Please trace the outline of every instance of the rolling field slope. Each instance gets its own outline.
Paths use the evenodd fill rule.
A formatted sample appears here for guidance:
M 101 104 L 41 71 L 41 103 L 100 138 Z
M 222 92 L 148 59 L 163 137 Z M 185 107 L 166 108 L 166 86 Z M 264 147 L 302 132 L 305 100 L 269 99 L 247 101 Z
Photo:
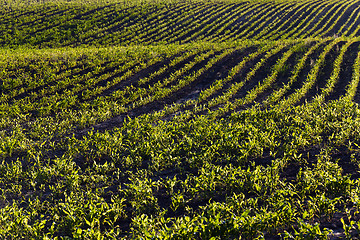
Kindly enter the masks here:
M 360 1 L 350 0 L 247 1 L 231 0 L 85 1 L 81 0 L 32 2 L 12 1 L 1 2 L 0 12 L 0 239 L 360 239 L 360 182 L 359 178 L 360 154 Z
M 31 47 L 96 46 L 118 46 L 158 44 L 168 44 L 173 43 L 182 44 L 200 41 L 215 42 L 231 42 L 251 39 L 260 41 L 336 37 L 347 37 L 352 38 L 360 35 L 360 5 L 358 1 L 313 1 L 245 1 L 241 0 L 235 1 L 161 1 L 157 3 L 149 1 L 131 3 L 127 1 L 107 3 L 83 3 L 75 1 L 51 3 L 33 4 L 24 6 L 19 3 L 0 9 L 1 16 L 0 29 L 0 46 L 16 46 L 23 45 Z

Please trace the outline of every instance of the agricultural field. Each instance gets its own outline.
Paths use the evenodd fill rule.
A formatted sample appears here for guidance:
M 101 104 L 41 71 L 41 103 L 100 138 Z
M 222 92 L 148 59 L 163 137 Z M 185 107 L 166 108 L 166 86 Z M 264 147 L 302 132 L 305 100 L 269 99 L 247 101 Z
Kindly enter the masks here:
M 0 239 L 297 239 L 360 239 L 360 86 L 360 0 L 272 0 L 133 0 L 68 0 L 27 1 L 13 0 L 0 1 Z

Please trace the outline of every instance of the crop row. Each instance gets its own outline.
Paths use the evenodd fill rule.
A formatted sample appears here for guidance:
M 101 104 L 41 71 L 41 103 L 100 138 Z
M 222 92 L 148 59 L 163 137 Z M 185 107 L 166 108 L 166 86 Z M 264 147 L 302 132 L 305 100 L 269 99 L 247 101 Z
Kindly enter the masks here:
M 287 107 L 320 98 L 324 101 L 349 96 L 357 102 L 357 67 L 346 67 L 357 65 L 355 56 L 358 51 L 359 42 L 355 40 L 333 39 L 329 38 L 323 40 L 258 43 L 249 41 L 230 45 L 200 44 L 178 45 L 150 47 L 87 49 L 80 48 L 76 51 L 62 50 L 58 52 L 33 50 L 30 54 L 20 50 L 13 53 L 5 49 L 2 61 L 0 111 L 2 118 L 1 129 L 8 129 L 17 118 L 17 124 L 47 120 L 53 123 L 57 122 L 65 132 L 76 127 L 84 128 L 111 119 L 115 116 L 134 116 L 166 109 L 167 115 L 186 110 L 200 114 L 212 110 L 215 114 L 234 111 L 260 103 L 265 106 L 277 106 Z M 63 124 L 68 125 L 67 131 L 63 129 Z
M 143 116 L 151 119 L 151 121 L 177 119 L 188 121 L 197 116 L 222 117 L 259 104 L 263 107 L 284 109 L 307 102 L 318 106 L 332 99 L 344 99 L 357 102 L 359 98 L 358 77 L 358 55 L 360 42 L 354 40 L 330 39 L 315 41 L 254 43 L 250 41 L 231 45 L 197 44 L 148 47 L 92 49 L 80 49 L 76 51 L 62 50 L 58 52 L 34 50 L 31 52 L 3 50 L 1 81 L 1 139 L 0 156 L 5 159 L 15 159 L 27 152 L 36 152 L 37 147 L 46 146 L 50 155 L 60 151 L 56 150 L 66 138 L 74 134 L 78 137 L 86 136 L 89 131 L 102 131 L 122 126 L 126 119 Z
M 359 3 L 355 0 L 331 1 L 312 1 L 290 2 L 285 1 L 279 2 L 235 2 L 223 1 L 206 3 L 201 1 L 193 2 L 173 2 L 166 4 L 147 3 L 128 6 L 122 3 L 96 4 L 68 4 L 60 2 L 56 4 L 51 2 L 46 3 L 32 4 L 28 8 L 14 7 L 11 12 L 4 8 L 1 13 L 0 29 L 2 33 L 0 37 L 0 45 L 13 47 L 21 45 L 44 47 L 91 45 L 124 45 L 174 43 L 186 43 L 203 40 L 216 42 L 245 39 L 272 40 L 287 39 L 324 38 L 330 36 L 340 36 L 355 37 L 359 35 Z

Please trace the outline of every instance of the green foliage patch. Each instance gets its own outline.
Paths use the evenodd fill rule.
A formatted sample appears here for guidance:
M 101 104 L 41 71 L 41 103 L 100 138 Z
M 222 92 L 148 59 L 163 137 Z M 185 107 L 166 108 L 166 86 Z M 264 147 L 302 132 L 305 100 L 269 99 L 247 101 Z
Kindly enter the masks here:
M 358 1 L 349 0 L 337 1 L 267 1 L 218 0 L 174 1 L 170 0 L 104 1 L 30 1 L 26 3 L 14 0 L 0 3 L 0 239 L 287 239 L 359 238 L 360 185 L 359 181 L 360 137 L 359 46 L 360 17 Z
M 357 175 L 359 144 L 359 110 L 356 105 L 346 101 L 338 101 L 315 107 L 304 105 L 283 111 L 278 109 L 262 110 L 257 107 L 220 119 L 202 116 L 187 122 L 179 121 L 176 117 L 172 120 L 151 122 L 148 116 L 126 120 L 121 128 L 103 132 L 91 132 L 81 139 L 69 137 L 54 148 L 64 153 L 57 157 L 49 157 L 47 147 L 40 147 L 35 154 L 30 149 L 15 161 L 9 162 L 10 158 L 5 157 L 1 169 L 1 198 L 4 205 L 0 212 L 0 218 L 3 223 L 0 234 L 4 237 L 25 237 L 36 238 L 61 236 L 93 238 L 104 238 L 131 237 L 185 239 L 191 238 L 238 237 L 252 238 L 278 234 L 286 238 L 299 238 L 309 236 L 325 238 L 332 230 L 323 227 L 327 222 L 340 221 L 334 217 L 345 210 L 349 213 L 340 219 L 346 220 L 358 217 L 358 180 L 343 172 L 342 164 L 354 164 L 352 174 Z M 348 163 L 337 157 L 339 153 L 349 155 Z M 354 222 L 349 229 L 358 229 Z

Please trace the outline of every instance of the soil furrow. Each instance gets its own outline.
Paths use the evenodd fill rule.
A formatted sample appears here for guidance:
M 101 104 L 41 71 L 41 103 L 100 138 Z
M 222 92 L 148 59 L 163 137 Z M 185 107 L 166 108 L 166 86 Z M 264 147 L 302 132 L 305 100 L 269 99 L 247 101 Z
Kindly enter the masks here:
M 326 101 L 333 100 L 340 98 L 341 96 L 345 96 L 346 92 L 346 87 L 348 86 L 352 79 L 353 67 L 353 65 L 357 56 L 358 51 L 360 43 L 360 42 L 356 42 L 352 44 L 351 44 L 345 53 L 343 63 L 342 61 L 341 65 L 338 82 L 334 85 L 334 90 L 330 95 L 326 97 Z
M 296 105 L 303 104 L 303 103 L 311 101 L 314 97 L 320 94 L 321 94 L 321 89 L 325 87 L 327 81 L 330 77 L 333 69 L 333 64 L 335 60 L 339 53 L 341 46 L 345 44 L 345 42 L 339 42 L 339 43 L 335 45 L 325 57 L 325 60 L 317 76 L 316 81 L 314 84 L 305 95 L 299 101 Z

